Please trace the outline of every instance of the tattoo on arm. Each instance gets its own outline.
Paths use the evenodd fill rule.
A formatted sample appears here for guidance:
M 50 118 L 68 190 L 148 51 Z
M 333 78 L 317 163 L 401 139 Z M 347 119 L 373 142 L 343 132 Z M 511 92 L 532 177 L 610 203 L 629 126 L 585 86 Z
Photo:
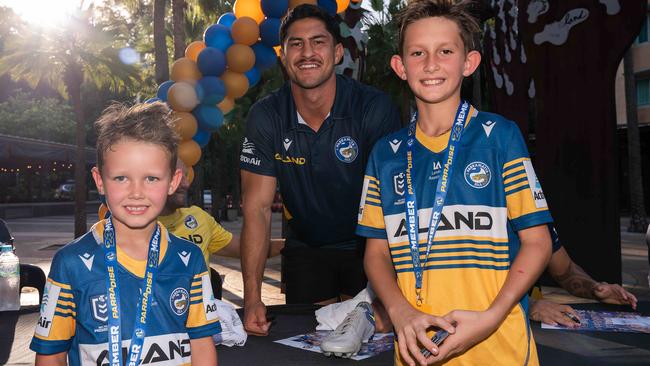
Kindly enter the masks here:
M 593 289 L 597 284 L 580 266 L 573 262 L 572 261 L 565 272 L 554 277 L 555 280 L 565 289 L 571 294 L 578 297 L 594 299 Z

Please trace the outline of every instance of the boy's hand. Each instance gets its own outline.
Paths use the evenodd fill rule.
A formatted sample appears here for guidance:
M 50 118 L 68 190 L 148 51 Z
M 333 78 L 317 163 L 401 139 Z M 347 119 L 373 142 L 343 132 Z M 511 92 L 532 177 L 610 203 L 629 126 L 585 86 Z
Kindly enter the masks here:
M 601 282 L 592 287 L 592 292 L 595 298 L 601 302 L 605 303 L 623 305 L 629 304 L 633 309 L 636 309 L 637 299 L 634 295 L 627 291 L 621 286 L 617 284 L 609 284 L 605 282 Z
M 565 313 L 573 314 L 578 319 L 580 319 L 578 314 L 570 306 L 559 304 L 546 300 L 537 300 L 530 302 L 529 318 L 532 320 L 555 326 L 560 325 L 571 328 L 578 327 L 579 324 L 570 319 Z
M 440 352 L 436 356 L 429 359 L 429 363 L 444 361 L 457 354 L 464 352 L 476 344 L 485 339 L 497 329 L 500 323 L 498 317 L 488 311 L 477 312 L 477 311 L 454 310 L 443 317 L 447 322 L 451 323 L 455 322 L 456 326 L 455 333 L 450 335 L 442 344 L 439 348 Z
M 441 328 L 452 334 L 456 331 L 450 322 L 442 318 L 424 313 L 414 308 L 409 303 L 391 317 L 398 339 L 399 352 L 406 363 L 411 366 L 416 366 L 416 360 L 419 365 L 428 365 L 433 358 L 432 356 L 425 358 L 421 352 L 421 347 L 424 347 L 434 355 L 438 355 L 438 348 L 426 334 L 427 330 L 433 327 Z

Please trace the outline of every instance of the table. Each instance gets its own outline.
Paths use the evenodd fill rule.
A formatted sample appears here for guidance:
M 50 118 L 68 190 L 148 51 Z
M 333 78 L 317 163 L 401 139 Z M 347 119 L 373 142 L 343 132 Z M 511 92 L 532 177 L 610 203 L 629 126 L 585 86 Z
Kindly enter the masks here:
M 262 365 L 266 366 L 283 365 L 392 365 L 393 356 L 392 352 L 385 352 L 375 357 L 360 361 L 356 361 L 333 357 L 329 358 L 321 354 L 302 350 L 275 343 L 273 341 L 313 331 L 316 325 L 314 314 L 315 307 L 311 305 L 282 305 L 268 307 L 268 315 L 275 315 L 275 322 L 268 337 L 249 336 L 245 347 L 229 347 L 217 346 L 220 365 Z M 536 341 L 541 365 L 567 365 L 572 366 L 587 365 L 591 366 L 606 365 L 650 365 L 650 334 L 573 331 L 542 329 L 539 322 L 531 322 Z M 572 304 L 575 309 L 610 311 L 629 311 L 629 307 L 600 304 Z M 644 316 L 650 316 L 650 302 L 640 302 L 638 309 Z
M 316 323 L 313 312 L 316 308 L 312 305 L 281 305 L 268 307 L 269 315 L 275 315 L 275 322 L 268 337 L 249 337 L 245 347 L 229 347 L 218 346 L 219 365 L 261 365 L 265 366 L 286 365 L 392 365 L 393 352 L 385 352 L 375 357 L 360 361 L 355 361 L 339 358 L 329 358 L 317 353 L 305 351 L 272 342 L 315 330 Z M 541 329 L 540 324 L 533 321 L 532 327 L 537 344 L 541 365 L 595 366 L 602 365 L 650 365 L 650 334 L 595 332 L 583 332 Z M 35 355 L 28 348 L 38 316 L 38 306 L 24 308 L 19 312 L 0 312 L 0 365 L 33 364 Z M 600 304 L 574 304 L 573 307 L 586 310 L 627 311 L 625 307 Z M 638 309 L 643 315 L 650 316 L 650 302 L 641 302 Z

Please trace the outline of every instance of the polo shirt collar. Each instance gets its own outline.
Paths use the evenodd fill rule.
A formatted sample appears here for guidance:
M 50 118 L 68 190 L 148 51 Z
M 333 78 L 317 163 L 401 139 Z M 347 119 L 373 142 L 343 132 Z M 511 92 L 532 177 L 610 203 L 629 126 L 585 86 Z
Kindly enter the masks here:
M 351 114 L 351 102 L 349 97 L 351 93 L 350 89 L 352 86 L 349 78 L 338 74 L 336 74 L 336 93 L 334 102 L 331 110 L 327 118 L 329 117 L 333 120 L 348 118 Z M 287 81 L 283 88 L 285 93 L 287 94 L 288 108 L 288 112 L 286 115 L 286 129 L 296 129 L 301 122 L 299 119 L 294 99 L 292 94 L 290 85 L 291 81 Z M 303 119 L 301 124 L 305 124 Z

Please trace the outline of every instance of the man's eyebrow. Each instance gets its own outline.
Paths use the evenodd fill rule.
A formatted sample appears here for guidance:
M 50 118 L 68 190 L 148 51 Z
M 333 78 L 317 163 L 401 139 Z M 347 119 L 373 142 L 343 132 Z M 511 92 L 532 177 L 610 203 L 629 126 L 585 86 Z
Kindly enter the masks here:
M 288 37 L 287 41 L 289 42 L 294 41 L 302 41 L 306 38 L 297 36 L 290 36 L 292 37 Z M 318 34 L 307 39 L 312 40 L 326 38 L 328 37 L 324 34 Z

